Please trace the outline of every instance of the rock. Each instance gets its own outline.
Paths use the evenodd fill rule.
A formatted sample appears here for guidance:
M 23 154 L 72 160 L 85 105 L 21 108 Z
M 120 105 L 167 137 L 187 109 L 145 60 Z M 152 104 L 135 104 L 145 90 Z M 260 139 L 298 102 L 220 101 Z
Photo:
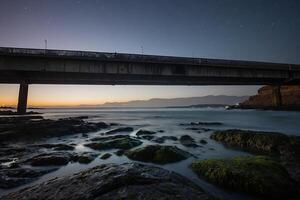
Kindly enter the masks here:
M 187 159 L 187 158 L 191 156 L 192 155 L 174 146 L 166 146 L 154 145 L 150 145 L 148 146 L 128 151 L 125 154 L 128 158 L 139 161 L 156 163 L 157 164 L 164 164 L 176 162 Z
M 26 154 L 27 149 L 21 146 L 17 145 L 2 145 L 4 146 L 0 146 L 0 157 L 5 156 L 5 157 L 9 156 L 13 156 L 13 157 L 24 154 L 25 152 Z
M 188 127 L 190 128 L 186 128 L 186 130 L 199 130 L 199 128 L 193 127 Z
M 115 123 L 110 123 L 109 126 L 119 126 L 121 124 Z
M 109 125 L 104 122 L 100 122 L 96 123 L 96 125 L 97 127 L 102 129 L 110 127 L 110 125 Z
M 6 119 L 0 118 L 0 140 L 5 141 L 15 141 L 34 140 L 43 138 L 48 137 L 57 137 L 74 134 L 81 133 L 86 133 L 90 132 L 97 131 L 104 127 L 103 123 L 92 123 L 86 122 L 81 119 L 75 118 L 70 118 L 55 120 L 43 119 L 38 116 L 37 115 L 38 119 L 33 118 L 31 117 L 8 117 L 11 119 Z
M 265 86 L 259 89 L 257 95 L 249 97 L 249 99 L 239 104 L 238 108 L 247 109 L 272 109 L 293 110 L 300 110 L 300 86 L 294 85 L 295 86 L 291 85 L 287 86 L 281 86 L 280 90 L 281 94 L 281 106 L 276 105 L 276 97 L 275 93 L 278 87 L 274 86 Z
M 246 151 L 258 154 L 265 154 L 279 158 L 281 163 L 287 170 L 291 177 L 299 183 L 300 185 L 300 137 L 296 136 L 289 136 L 282 134 L 278 133 L 266 132 L 250 131 L 240 130 L 228 130 L 224 131 L 217 131 L 212 134 L 211 137 L 213 139 L 221 142 L 228 146 L 236 148 L 236 147 Z
M 116 134 L 116 133 L 131 132 L 135 130 L 131 127 L 121 127 L 123 128 L 119 128 L 115 129 L 105 132 L 106 135 Z
M 238 157 L 227 159 L 216 159 L 193 161 L 192 168 L 195 173 L 213 183 L 225 188 L 249 193 L 267 198 L 285 199 L 294 196 L 296 193 L 295 182 L 290 177 L 287 171 L 277 162 L 263 156 L 257 156 L 253 157 Z
M 143 130 L 139 130 L 136 134 L 136 136 L 147 135 L 152 135 L 157 133 L 153 131 Z
M 48 148 L 59 151 L 62 150 L 70 150 L 70 151 L 75 149 L 75 147 L 73 146 L 61 143 L 57 144 L 47 144 L 33 145 L 35 146 L 43 148 Z
M 114 155 L 120 156 L 124 155 L 125 151 L 126 150 L 119 150 L 113 153 L 116 154 Z
M 161 144 L 165 142 L 165 139 L 161 137 L 155 137 L 150 141 Z
M 165 139 L 166 140 L 171 140 L 176 141 L 179 139 L 177 137 L 173 136 L 162 136 L 161 138 Z
M 87 138 L 88 138 L 88 134 L 84 133 L 82 133 L 82 137 Z
M 47 173 L 49 173 L 55 170 L 57 170 L 57 168 L 46 169 L 42 169 L 34 168 L 36 169 L 28 168 L 23 168 L 17 167 L 19 168 L 7 169 L 1 169 L 0 172 L 0 188 L 4 189 L 8 189 L 23 185 L 24 184 L 31 182 L 35 180 L 39 177 Z
M 112 155 L 109 153 L 105 153 L 105 154 L 100 157 L 100 158 L 104 160 L 110 158 Z
M 112 200 L 122 199 L 127 200 L 137 199 L 150 200 L 174 199 L 179 200 L 207 200 L 209 198 L 198 186 L 182 176 L 173 172 L 172 172 L 152 166 L 137 164 L 124 164 L 120 165 L 110 164 L 103 165 L 69 176 L 55 179 L 15 192 L 9 194 L 3 197 L 2 200 L 11 200 L 20 199 L 24 200 L 35 199 L 60 200 L 68 199 L 73 200 L 91 199 Z
M 166 131 L 163 130 L 159 130 L 156 132 L 160 133 L 164 133 Z
M 65 165 L 69 163 L 70 160 L 71 162 L 71 154 L 64 152 L 55 152 L 53 153 L 49 153 L 41 154 L 27 160 L 26 162 L 30 163 L 33 166 L 44 166 L 61 165 Z
M 109 140 L 118 139 L 128 138 L 131 136 L 123 135 L 113 135 L 115 136 L 100 137 L 91 138 L 90 140 L 93 141 L 99 141 L 104 142 Z
M 243 150 L 256 153 L 261 153 L 268 154 L 279 155 L 286 160 L 289 159 L 296 159 L 300 158 L 300 137 L 290 137 L 286 135 L 278 133 L 268 132 L 251 131 L 245 130 L 226 130 L 224 131 L 215 131 L 211 136 L 212 139 L 219 141 L 229 146 L 241 148 Z
M 6 110 L 0 110 L 0 115 L 19 115 L 19 113 L 15 112 L 16 111 Z M 26 112 L 25 115 L 42 114 L 42 113 L 35 112 L 33 111 L 28 111 L 30 112 Z M 23 113 L 22 115 L 24 115 Z
M 179 140 L 182 145 L 188 147 L 198 147 L 198 146 L 195 142 L 195 141 L 191 136 L 187 135 L 182 135 L 184 136 L 181 136 Z
M 223 123 L 219 122 L 198 122 L 197 126 L 198 125 L 202 125 L 206 126 L 213 125 L 211 126 L 223 125 Z
M 85 144 L 85 146 L 86 146 L 93 149 L 98 150 L 117 149 L 121 149 L 125 150 L 141 145 L 142 143 L 140 140 L 134 139 L 129 136 L 125 135 L 116 135 L 118 136 L 105 137 L 100 140 L 100 138 L 97 140 L 100 142 L 94 142 Z
M 207 144 L 208 142 L 206 140 L 202 139 L 199 141 L 201 144 Z
M 95 153 L 89 152 L 84 152 L 73 156 L 72 159 L 73 161 L 78 162 L 82 164 L 88 164 L 95 160 L 96 157 L 100 155 Z

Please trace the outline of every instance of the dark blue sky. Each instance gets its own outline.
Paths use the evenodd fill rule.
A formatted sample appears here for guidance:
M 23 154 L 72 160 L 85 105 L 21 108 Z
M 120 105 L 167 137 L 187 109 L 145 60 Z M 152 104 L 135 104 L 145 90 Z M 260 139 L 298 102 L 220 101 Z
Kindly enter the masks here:
M 142 45 L 145 54 L 151 54 L 235 59 L 291 63 L 300 64 L 300 0 L 295 0 L 0 0 L 0 46 L 44 48 L 44 40 L 48 39 L 48 48 L 137 53 L 142 53 Z M 207 94 L 226 94 L 235 94 L 239 95 L 252 94 L 256 91 L 257 87 L 204 87 L 188 87 L 188 89 L 181 87 L 152 87 L 148 86 L 141 98 L 148 98 L 150 93 L 154 97 L 199 96 Z M 127 86 L 116 86 L 116 96 L 127 87 L 129 94 L 126 99 L 138 98 L 135 93 L 136 88 Z M 97 89 L 90 88 L 94 93 Z M 56 86 L 62 90 L 65 88 Z
M 47 38 L 49 48 L 127 52 L 140 53 L 142 45 L 145 53 L 154 54 L 236 59 L 257 60 L 277 62 L 300 63 L 300 0 L 294 0 L 80 0 L 0 0 L 1 4 L 0 11 L 0 25 L 1 29 L 0 46 L 35 47 L 40 48 L 44 46 L 43 40 Z

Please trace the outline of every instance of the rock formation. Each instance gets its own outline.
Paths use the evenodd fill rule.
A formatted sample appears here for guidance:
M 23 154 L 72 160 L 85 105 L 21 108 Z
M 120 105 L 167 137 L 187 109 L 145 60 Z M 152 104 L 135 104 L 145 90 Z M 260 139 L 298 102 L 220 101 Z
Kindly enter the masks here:
M 269 109 L 273 109 L 294 110 L 300 110 L 300 86 L 264 86 L 258 90 L 258 94 L 254 96 L 252 96 L 247 100 L 241 103 L 240 102 L 240 107 L 243 108 L 248 108 Z

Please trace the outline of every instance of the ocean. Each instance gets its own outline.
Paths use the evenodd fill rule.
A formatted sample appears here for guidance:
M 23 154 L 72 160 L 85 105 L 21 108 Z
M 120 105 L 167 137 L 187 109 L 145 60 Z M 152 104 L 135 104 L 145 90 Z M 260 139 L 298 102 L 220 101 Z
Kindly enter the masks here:
M 138 130 L 143 129 L 154 131 L 164 130 L 164 132 L 155 134 L 158 136 L 174 136 L 179 137 L 183 135 L 191 135 L 197 142 L 204 138 L 208 143 L 195 148 L 182 146 L 179 141 L 174 141 L 166 140 L 162 145 L 174 145 L 184 150 L 189 152 L 195 156 L 183 161 L 171 164 L 161 165 L 155 165 L 163 168 L 176 172 L 188 178 L 201 186 L 207 192 L 220 199 L 254 199 L 246 195 L 222 189 L 207 182 L 194 174 L 189 167 L 194 159 L 226 158 L 236 156 L 250 155 L 251 154 L 241 151 L 227 148 L 221 144 L 209 138 L 213 130 L 239 129 L 278 132 L 290 135 L 295 135 L 300 136 L 300 126 L 299 122 L 300 116 L 300 112 L 271 111 L 251 110 L 227 110 L 224 108 L 212 108 L 208 107 L 206 108 L 61 108 L 57 109 L 51 108 L 36 110 L 33 111 L 41 112 L 44 118 L 54 119 L 81 116 L 88 116 L 87 121 L 94 122 L 99 122 L 116 123 L 134 128 L 130 135 L 134 136 Z M 133 162 L 125 156 L 119 157 L 113 154 L 116 150 L 96 151 L 102 154 L 105 152 L 113 153 L 109 159 L 105 160 L 97 158 L 89 164 L 70 163 L 56 171 L 45 175 L 31 183 L 20 187 L 9 190 L 0 190 L 0 194 L 4 194 L 57 177 L 69 175 L 91 167 L 106 163 L 124 163 Z M 48 139 L 47 142 L 53 142 L 76 143 L 75 152 L 94 151 L 83 145 L 87 142 L 87 138 L 81 136 L 80 134 Z M 179 124 L 186 124 L 192 122 L 219 122 L 223 125 L 204 125 L 200 126 L 211 130 L 199 133 L 197 131 L 186 129 L 190 126 L 183 126 Z M 105 129 L 97 132 L 89 133 L 88 138 L 96 137 L 110 129 Z M 146 140 L 142 140 L 144 145 L 153 144 L 157 144 Z

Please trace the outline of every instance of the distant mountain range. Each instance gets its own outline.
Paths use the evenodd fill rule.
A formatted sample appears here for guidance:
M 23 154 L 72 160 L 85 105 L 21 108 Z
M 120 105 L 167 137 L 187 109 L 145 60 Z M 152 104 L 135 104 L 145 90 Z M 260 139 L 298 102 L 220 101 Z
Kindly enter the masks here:
M 106 107 L 180 107 L 193 106 L 198 107 L 202 105 L 208 105 L 206 106 L 213 105 L 211 106 L 226 105 L 234 105 L 238 103 L 240 103 L 248 99 L 250 97 L 248 96 L 231 96 L 221 95 L 217 96 L 211 95 L 210 96 L 198 97 L 177 98 L 167 99 L 159 98 L 155 98 L 147 100 L 137 100 L 125 102 L 110 102 L 99 105 L 97 106 Z

